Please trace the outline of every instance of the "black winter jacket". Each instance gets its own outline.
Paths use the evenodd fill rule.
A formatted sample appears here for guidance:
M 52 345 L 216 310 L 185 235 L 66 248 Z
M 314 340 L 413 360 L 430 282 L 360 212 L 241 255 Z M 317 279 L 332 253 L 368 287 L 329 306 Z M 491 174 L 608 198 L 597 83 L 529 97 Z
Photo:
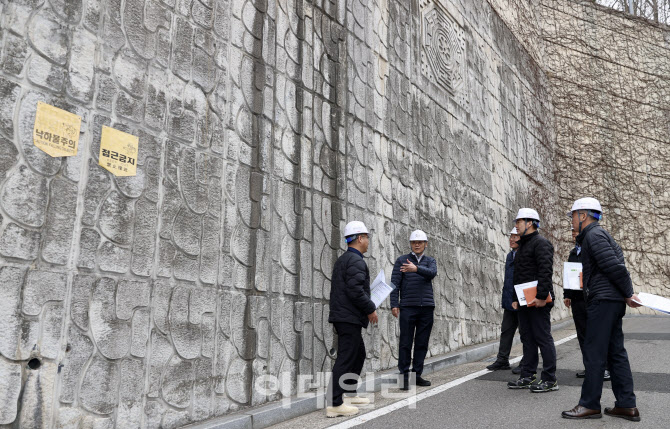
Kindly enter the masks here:
M 516 301 L 515 296 L 514 283 L 513 279 L 514 271 L 514 253 L 515 252 L 511 251 L 507 254 L 505 266 L 504 282 L 502 296 L 502 307 L 507 310 L 512 311 L 516 311 L 512 306 L 512 302 Z
M 553 262 L 554 250 L 552 244 L 545 238 L 536 231 L 520 237 L 519 242 L 519 246 L 514 261 L 514 285 L 535 281 L 538 281 L 536 298 L 545 300 L 550 293 L 555 301 L 552 278 L 553 276 Z M 514 294 L 514 301 L 518 301 L 518 297 Z M 553 302 L 546 305 L 553 306 Z
M 578 290 L 564 289 L 564 298 L 569 299 L 572 301 L 584 301 L 584 290 Z M 579 263 L 583 262 L 581 257 L 582 253 L 577 254 L 577 245 L 571 251 L 568 258 L 568 262 Z
M 577 243 L 581 244 L 582 248 L 581 254 L 582 258 L 584 291 L 587 301 L 600 300 L 623 301 L 633 295 L 633 287 L 629 272 L 625 266 L 623 251 L 607 231 L 596 222 L 585 227 L 576 239 Z
M 351 251 L 347 251 L 339 257 L 334 266 L 331 280 L 330 305 L 329 323 L 342 322 L 356 324 L 367 328 L 369 321 L 367 316 L 376 310 L 375 304 L 370 300 L 370 277 L 367 265 L 360 255 Z
M 434 258 L 424 255 L 419 262 L 416 256 L 411 253 L 399 257 L 394 264 L 391 281 L 396 287 L 390 294 L 391 308 L 402 308 L 412 306 L 422 306 L 435 307 L 432 280 L 437 274 L 437 265 Z M 404 273 L 399 270 L 408 259 L 417 266 L 417 273 Z

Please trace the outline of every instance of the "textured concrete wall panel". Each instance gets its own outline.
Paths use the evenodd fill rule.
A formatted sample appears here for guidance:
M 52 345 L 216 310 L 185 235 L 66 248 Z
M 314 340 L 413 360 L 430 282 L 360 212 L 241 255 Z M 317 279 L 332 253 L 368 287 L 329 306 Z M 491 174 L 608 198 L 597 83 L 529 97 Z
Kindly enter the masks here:
M 548 88 L 554 109 L 558 194 L 560 206 L 568 209 L 574 199 L 588 195 L 599 197 L 605 211 L 604 224 L 623 248 L 636 291 L 668 295 L 668 196 L 667 188 L 670 181 L 667 151 L 670 134 L 670 117 L 668 113 L 670 64 L 670 31 L 665 27 L 630 19 L 625 14 L 587 2 L 540 0 L 535 2 L 534 12 L 539 24 L 539 48 L 545 57 L 541 62 L 548 75 Z M 557 238 L 557 255 L 566 258 L 571 246 L 568 231 L 564 228 Z M 528 34 L 519 30 L 518 26 L 506 20 L 523 44 L 528 45 Z M 522 2 L 494 2 L 515 3 L 517 9 L 523 7 Z

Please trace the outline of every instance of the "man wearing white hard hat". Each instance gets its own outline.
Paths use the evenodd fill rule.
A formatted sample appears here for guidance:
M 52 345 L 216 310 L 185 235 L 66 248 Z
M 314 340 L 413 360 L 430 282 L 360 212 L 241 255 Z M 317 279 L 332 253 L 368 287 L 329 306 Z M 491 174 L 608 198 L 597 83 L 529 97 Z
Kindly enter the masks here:
M 362 255 L 367 252 L 369 244 L 369 232 L 363 222 L 353 221 L 345 225 L 344 236 L 349 249 L 337 259 L 333 268 L 331 282 L 329 322 L 333 324 L 338 336 L 337 355 L 327 393 L 328 405 L 326 411 L 327 417 L 348 416 L 357 414 L 359 410 L 356 406 L 369 404 L 369 399 L 357 396 L 356 391 L 358 380 L 364 364 L 366 353 L 361 331 L 368 326 L 369 322 L 377 323 L 378 319 L 374 302 L 370 298 L 370 277 L 368 268 Z
M 553 262 L 554 250 L 552 244 L 537 231 L 540 226 L 540 218 L 538 212 L 529 208 L 522 208 L 517 213 L 515 225 L 520 236 L 519 245 L 514 262 L 514 285 L 537 281 L 536 296 L 525 306 L 519 306 L 518 297 L 514 295 L 513 308 L 519 308 L 518 314 L 523 351 L 523 358 L 521 364 L 521 371 L 519 379 L 508 383 L 510 389 L 528 389 L 535 394 L 558 390 L 556 375 L 556 351 L 551 331 L 550 311 L 553 306 Z M 536 374 L 539 361 L 538 346 L 542 355 L 543 367 L 541 378 L 537 380 Z
M 625 266 L 623 251 L 608 232 L 598 224 L 604 212 L 598 200 L 589 197 L 576 200 L 569 214 L 573 228 L 578 232 L 576 243 L 581 246 L 582 277 L 587 311 L 586 331 L 582 353 L 585 369 L 585 376 L 578 405 L 562 414 L 563 418 L 578 419 L 600 418 L 602 416 L 600 399 L 602 394 L 604 372 L 608 366 L 611 377 L 611 385 L 616 401 L 613 408 L 605 408 L 605 414 L 633 421 L 640 421 L 640 415 L 636 405 L 631 368 L 625 348 L 622 321 L 626 311 L 626 305 L 634 308 L 639 307 L 630 276 Z
M 410 364 L 412 364 L 412 372 L 415 376 L 415 383 L 419 386 L 431 386 L 430 382 L 421 377 L 432 329 L 435 304 L 433 291 L 432 280 L 437 274 L 437 265 L 435 259 L 424 254 L 428 243 L 428 238 L 425 232 L 421 230 L 415 230 L 410 235 L 409 241 L 411 252 L 397 258 L 393 269 L 391 282 L 397 287 L 390 294 L 392 313 L 399 321 L 400 332 L 398 368 L 403 377 L 401 390 L 409 390 L 410 376 Z M 412 357 L 412 347 L 414 343 L 414 348 Z
M 564 289 L 564 304 L 571 310 L 580 349 L 583 355 L 584 345 L 584 341 L 586 333 L 587 314 L 586 303 L 584 296 L 583 290 L 578 290 Z M 574 248 L 570 251 L 568 258 L 568 262 L 575 263 L 581 263 L 581 246 L 575 241 L 578 233 L 573 227 L 571 231 L 573 241 L 575 244 Z M 604 374 L 604 380 L 609 381 L 611 377 L 607 369 Z M 581 371 L 576 374 L 577 378 L 585 378 L 585 371 Z
M 511 369 L 509 362 L 509 358 L 513 342 L 514 336 L 519 325 L 518 320 L 518 310 L 514 309 L 512 305 L 515 293 L 513 280 L 514 266 L 514 261 L 518 245 L 519 235 L 515 226 L 509 234 L 509 243 L 510 251 L 506 257 L 502 299 L 503 317 L 501 327 L 501 333 L 499 345 L 499 351 L 495 362 L 486 368 L 493 371 Z M 514 368 L 513 373 L 519 374 L 521 370 L 520 366 Z

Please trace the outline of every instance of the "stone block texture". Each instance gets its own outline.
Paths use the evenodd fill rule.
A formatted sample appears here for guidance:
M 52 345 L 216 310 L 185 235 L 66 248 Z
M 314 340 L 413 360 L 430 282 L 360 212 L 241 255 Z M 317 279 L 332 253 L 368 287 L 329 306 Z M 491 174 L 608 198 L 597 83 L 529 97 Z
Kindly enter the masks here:
M 430 235 L 429 253 L 437 258 L 436 317 L 429 353 L 433 356 L 498 337 L 500 318 L 500 294 L 508 234 L 517 208 L 532 205 L 543 215 L 543 232 L 567 255 L 567 222 L 564 217 L 570 199 L 585 191 L 601 197 L 612 216 L 608 224 L 624 244 L 636 282 L 654 290 L 668 284 L 668 157 L 661 152 L 668 142 L 668 31 L 584 3 L 548 1 L 369 0 L 0 0 L 0 322 L 0 428 L 174 428 L 295 394 L 299 375 L 314 375 L 331 370 L 338 342 L 327 319 L 332 265 L 345 247 L 341 234 L 347 220 L 363 220 L 373 232 L 367 262 L 373 275 L 383 268 L 389 278 L 395 257 L 407 251 L 409 232 L 420 227 Z M 78 155 L 53 159 L 32 145 L 32 130 L 38 100 L 82 116 Z M 137 176 L 117 178 L 97 165 L 101 128 L 105 124 L 140 137 Z M 367 372 L 396 366 L 398 326 L 384 303 L 379 324 L 366 330 Z M 267 374 L 281 377 L 278 392 L 268 394 L 252 387 Z M 640 232 L 629 215 L 654 217 L 654 228 Z M 568 314 L 561 305 L 553 311 L 556 320 Z
M 626 14 L 585 1 L 537 0 L 530 2 L 515 0 L 496 0 L 491 3 L 521 43 L 543 68 L 549 84 L 547 89 L 554 109 L 553 124 L 556 151 L 555 182 L 558 187 L 558 203 L 567 211 L 575 199 L 589 195 L 599 198 L 605 211 L 603 223 L 623 249 L 636 291 L 670 296 L 670 152 L 670 28 L 640 19 L 632 19 Z M 556 238 L 557 254 L 566 257 L 572 245 L 567 221 L 557 229 L 559 234 Z

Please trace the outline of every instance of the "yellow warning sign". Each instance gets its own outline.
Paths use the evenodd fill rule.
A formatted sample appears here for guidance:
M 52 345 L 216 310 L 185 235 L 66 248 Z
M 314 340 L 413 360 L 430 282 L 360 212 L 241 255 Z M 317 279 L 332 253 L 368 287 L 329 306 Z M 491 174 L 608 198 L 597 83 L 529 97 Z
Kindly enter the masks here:
M 54 157 L 73 156 L 77 154 L 78 144 L 81 122 L 81 117 L 77 115 L 55 107 L 40 101 L 37 106 L 33 135 L 34 145 L 51 156 Z
M 100 147 L 99 165 L 106 169 L 116 176 L 135 176 L 138 151 L 138 137 L 132 135 L 103 125 Z

